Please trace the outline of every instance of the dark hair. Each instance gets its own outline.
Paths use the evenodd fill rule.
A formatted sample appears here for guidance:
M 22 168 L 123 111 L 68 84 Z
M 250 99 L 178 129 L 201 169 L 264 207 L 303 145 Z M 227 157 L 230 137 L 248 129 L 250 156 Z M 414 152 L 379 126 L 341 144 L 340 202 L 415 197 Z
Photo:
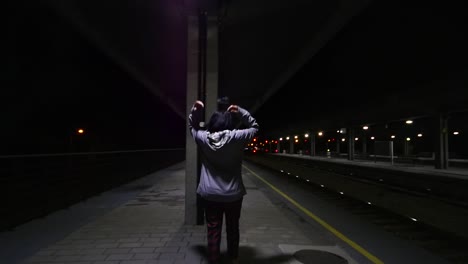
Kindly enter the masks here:
M 218 111 L 227 111 L 228 106 L 229 108 L 230 102 L 229 97 L 225 96 L 218 98 L 217 101 L 218 107 Z
M 234 126 L 231 113 L 222 111 L 215 111 L 212 115 L 207 125 L 207 130 L 212 133 L 215 132 L 226 130 L 230 130 L 234 129 Z

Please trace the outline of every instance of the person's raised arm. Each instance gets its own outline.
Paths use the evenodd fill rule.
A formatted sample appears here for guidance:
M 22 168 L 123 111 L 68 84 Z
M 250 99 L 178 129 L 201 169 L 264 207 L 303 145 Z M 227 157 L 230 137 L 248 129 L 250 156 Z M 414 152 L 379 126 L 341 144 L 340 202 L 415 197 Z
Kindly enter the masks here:
M 244 129 L 241 129 L 236 132 L 236 138 L 239 139 L 249 140 L 252 139 L 257 132 L 259 128 L 259 125 L 254 117 L 252 117 L 250 113 L 245 109 L 242 108 L 237 105 L 232 105 L 228 107 L 227 111 L 238 115 L 242 124 L 246 127 L 248 128 Z
M 199 130 L 200 128 L 200 123 L 202 119 L 204 105 L 202 101 L 197 100 L 193 105 L 191 111 L 188 118 L 189 124 L 189 128 L 192 135 L 193 137 L 195 133 L 195 132 Z

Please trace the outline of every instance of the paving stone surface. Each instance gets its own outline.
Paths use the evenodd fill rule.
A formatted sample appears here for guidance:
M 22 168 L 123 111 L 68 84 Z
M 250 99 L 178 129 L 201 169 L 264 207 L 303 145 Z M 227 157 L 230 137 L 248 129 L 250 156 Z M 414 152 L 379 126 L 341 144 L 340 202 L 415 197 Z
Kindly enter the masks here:
M 38 252 L 23 263 L 28 264 L 60 263 L 67 264 L 118 264 L 185 263 L 207 263 L 205 256 L 206 240 L 206 230 L 204 225 L 189 226 L 184 224 L 185 174 L 184 164 L 179 164 L 159 173 L 157 184 L 152 185 L 152 177 L 141 179 L 129 185 L 128 188 L 146 187 L 135 197 L 120 206 L 97 218 L 76 230 L 57 243 L 46 245 Z M 243 176 L 248 193 L 245 197 L 241 214 L 240 229 L 240 263 L 299 263 L 292 258 L 292 252 L 281 250 L 292 244 L 296 247 L 316 245 L 333 245 L 321 236 L 313 237 L 298 226 L 296 221 L 292 220 L 293 212 L 289 214 L 271 201 L 254 182 L 251 175 L 246 171 Z M 222 249 L 224 254 L 226 250 L 225 233 L 223 229 Z

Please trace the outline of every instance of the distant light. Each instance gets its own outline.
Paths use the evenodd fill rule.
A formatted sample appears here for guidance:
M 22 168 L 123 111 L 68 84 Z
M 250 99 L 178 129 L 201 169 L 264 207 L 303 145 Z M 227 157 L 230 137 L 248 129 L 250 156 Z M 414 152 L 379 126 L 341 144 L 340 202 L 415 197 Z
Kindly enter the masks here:
M 77 132 L 79 134 L 84 134 L 84 129 L 78 129 Z
M 338 192 L 342 195 L 344 195 L 344 192 Z
M 310 182 L 310 180 L 308 179 L 305 181 Z
M 460 132 L 456 131 L 452 133 L 455 135 L 459 135 L 459 133 Z
M 284 139 L 282 138 L 278 139 L 281 141 Z
M 416 136 L 420 137 L 424 136 L 420 133 Z
M 347 139 L 343 138 L 340 140 L 344 142 L 344 141 Z
M 255 142 L 258 140 L 255 138 L 252 140 Z
M 329 138 L 327 142 L 331 142 L 331 140 Z
M 417 222 L 418 220 L 414 218 L 410 217 L 411 220 Z
M 265 143 L 268 143 L 268 140 L 265 140 Z
M 296 138 L 295 143 L 298 143 L 298 139 L 297 140 Z
M 327 149 L 327 152 L 330 152 L 330 149 Z
M 360 139 L 357 137 L 356 136 L 355 141 L 358 141 Z
M 392 135 L 391 137 L 392 139 L 395 138 L 395 135 Z
M 408 120 L 404 123 L 408 124 L 412 124 L 414 122 L 412 120 Z
M 318 135 L 321 136 L 323 135 L 323 132 L 318 132 Z
M 297 135 L 293 137 L 296 139 L 299 137 Z
M 296 178 L 299 178 L 298 174 L 297 176 L 296 174 Z
M 309 134 L 306 134 L 304 135 L 306 139 L 307 138 L 309 137 Z
M 337 130 L 337 133 L 340 133 L 340 130 Z
M 367 126 L 363 126 L 364 131 L 365 130 L 368 130 L 369 127 Z
M 371 139 L 372 140 L 374 140 L 376 138 L 372 136 Z
M 284 170 L 280 170 L 282 174 L 284 171 Z
M 287 137 L 286 136 L 286 140 L 289 140 L 291 138 Z
M 326 186 L 323 185 L 319 185 L 323 188 Z
M 290 175 L 289 171 L 287 174 Z
M 407 137 L 406 140 L 407 141 L 411 141 L 411 138 Z
M 368 205 L 372 205 L 372 203 L 371 202 L 367 202 Z
M 380 182 L 383 182 L 383 179 L 379 179 Z

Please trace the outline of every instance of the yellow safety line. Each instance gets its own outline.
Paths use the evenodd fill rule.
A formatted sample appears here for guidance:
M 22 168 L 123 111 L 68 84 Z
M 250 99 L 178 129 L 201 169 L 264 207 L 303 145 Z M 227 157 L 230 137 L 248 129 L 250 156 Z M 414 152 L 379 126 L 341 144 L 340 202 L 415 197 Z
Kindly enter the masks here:
M 379 259 L 354 242 L 333 227 L 311 212 L 302 206 L 297 202 L 293 199 L 271 184 L 260 176 L 244 165 L 242 166 L 249 171 L 255 176 L 283 197 L 311 218 L 317 222 L 329 231 L 349 245 L 367 258 L 372 262 L 376 264 L 383 264 L 384 262 Z

